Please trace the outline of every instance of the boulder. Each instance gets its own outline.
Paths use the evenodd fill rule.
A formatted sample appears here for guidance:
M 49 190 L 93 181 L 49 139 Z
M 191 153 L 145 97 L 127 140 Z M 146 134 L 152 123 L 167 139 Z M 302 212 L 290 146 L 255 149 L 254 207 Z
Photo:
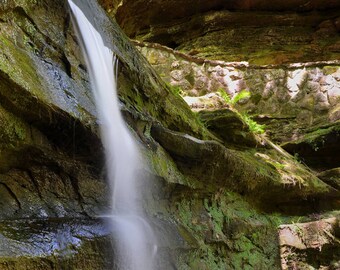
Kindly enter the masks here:
M 279 226 L 279 236 L 281 261 L 282 269 L 308 269 L 312 268 L 317 269 L 335 269 L 339 268 L 340 259 L 339 256 L 340 246 L 338 238 L 339 238 L 339 227 L 340 229 L 339 216 L 303 223 L 300 222 L 292 224 L 287 224 Z

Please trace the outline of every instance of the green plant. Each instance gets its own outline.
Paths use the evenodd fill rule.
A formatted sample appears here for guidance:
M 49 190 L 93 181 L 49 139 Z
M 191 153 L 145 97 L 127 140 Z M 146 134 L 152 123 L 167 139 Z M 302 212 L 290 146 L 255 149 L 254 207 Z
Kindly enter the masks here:
M 218 92 L 219 92 L 221 96 L 227 104 L 231 104 L 232 102 L 231 103 L 231 98 L 229 96 L 224 90 L 225 89 L 220 88 L 219 90 L 218 88 Z
M 251 118 L 247 113 L 241 113 L 237 111 L 234 109 L 236 112 L 240 117 L 248 126 L 251 132 L 258 134 L 263 134 L 265 131 L 265 125 L 258 124 L 257 122 L 252 119 Z M 251 97 L 251 93 L 247 90 L 243 90 L 238 93 L 232 98 L 229 97 L 227 93 L 223 89 L 219 89 L 218 91 L 225 102 L 233 107 L 237 102 L 245 98 Z
M 237 102 L 243 99 L 247 98 L 251 96 L 251 93 L 247 90 L 242 90 L 236 94 L 236 95 L 231 98 L 229 96 L 222 88 L 218 90 L 218 91 L 223 99 L 224 99 L 226 103 L 234 106 Z
M 206 199 L 204 201 L 204 206 L 205 208 L 209 213 L 211 217 L 212 221 L 214 225 L 214 228 L 217 234 L 223 234 L 222 230 L 224 218 L 224 215 L 222 211 L 217 204 L 217 202 L 215 201 L 211 201 L 211 203 L 209 206 L 209 201 L 210 200 Z
M 257 122 L 252 119 L 251 118 L 250 116 L 245 113 L 239 115 L 241 116 L 241 117 L 248 126 L 250 131 L 257 134 L 263 134 L 265 131 L 265 125 L 258 124 Z
M 234 105 L 239 101 L 243 99 L 251 97 L 251 93 L 247 90 L 243 89 L 245 90 L 242 90 L 234 96 L 231 100 L 232 105 Z

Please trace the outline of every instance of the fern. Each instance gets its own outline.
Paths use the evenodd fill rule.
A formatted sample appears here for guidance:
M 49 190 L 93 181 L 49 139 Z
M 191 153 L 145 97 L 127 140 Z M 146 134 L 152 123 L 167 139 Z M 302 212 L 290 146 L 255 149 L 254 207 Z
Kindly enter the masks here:
M 248 98 L 251 96 L 251 93 L 248 91 L 244 89 L 244 90 L 241 91 L 234 96 L 231 100 L 231 104 L 234 105 L 239 101 L 243 99 Z
M 221 96 L 227 104 L 234 105 L 239 101 L 243 99 L 247 98 L 251 96 L 251 93 L 247 90 L 245 90 L 245 89 L 236 94 L 233 98 L 230 98 L 228 94 L 221 88 L 222 89 L 218 89 L 218 93 L 219 92 Z
M 228 94 L 223 90 L 225 89 L 220 88 L 219 90 L 218 88 L 218 92 L 219 92 L 221 96 L 227 104 L 231 104 L 232 103 L 231 99 Z
M 265 131 L 265 125 L 258 124 L 257 122 L 253 120 L 250 116 L 245 113 L 241 113 L 237 111 L 234 109 L 240 117 L 247 125 L 248 126 L 250 131 L 257 134 L 263 134 Z M 233 107 L 237 102 L 245 98 L 247 98 L 251 96 L 250 92 L 246 90 L 243 90 L 238 93 L 231 99 L 228 94 L 223 90 L 225 89 L 219 89 L 218 91 L 225 102 Z
M 244 121 L 248 126 L 251 132 L 258 134 L 263 134 L 265 131 L 265 125 L 258 124 L 257 122 L 252 119 L 251 118 L 250 116 L 245 113 L 241 114 L 240 115 Z

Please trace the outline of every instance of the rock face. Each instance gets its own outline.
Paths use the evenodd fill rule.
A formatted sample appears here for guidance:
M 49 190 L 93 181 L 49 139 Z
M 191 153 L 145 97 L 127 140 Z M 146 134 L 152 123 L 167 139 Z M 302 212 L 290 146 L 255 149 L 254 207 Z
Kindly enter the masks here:
M 277 142 L 286 142 L 300 137 L 305 131 L 301 130 L 325 123 L 334 123 L 339 120 L 340 84 L 340 69 L 338 61 L 318 62 L 272 66 L 262 66 L 250 65 L 244 62 L 237 62 L 233 63 L 220 61 L 212 61 L 183 54 L 162 46 L 139 42 L 137 44 L 143 54 L 166 82 L 179 89 L 185 100 L 195 109 L 203 108 L 207 109 L 223 107 L 224 100 L 219 106 L 218 100 L 209 99 L 201 102 L 190 97 L 201 97 L 221 90 L 227 93 L 231 99 L 236 96 L 243 90 L 250 91 L 250 98 L 240 100 L 235 106 L 239 111 L 261 116 L 255 120 L 267 124 L 271 138 Z
M 8 1 L 0 3 L 0 121 L 1 125 L 0 140 L 0 235 L 1 239 L 0 258 L 0 269 L 54 269 L 69 265 L 73 268 L 92 269 L 104 268 L 113 263 L 109 256 L 105 259 L 89 254 L 112 253 L 108 238 L 109 232 L 104 225 L 91 219 L 108 209 L 107 185 L 101 176 L 102 164 L 101 143 L 96 131 L 95 110 L 89 90 L 88 79 L 76 40 L 71 26 L 66 2 L 42 1 Z M 83 264 L 85 257 L 88 263 Z
M 130 38 L 136 39 L 135 44 L 177 96 L 181 94 L 194 111 L 199 111 L 198 117 L 216 137 L 208 138 L 219 143 L 208 142 L 157 127 L 151 129 L 151 134 L 170 155 L 183 176 L 180 185 L 194 187 L 190 198 L 177 189 L 175 200 L 177 207 L 171 214 L 181 220 L 185 229 L 192 237 L 186 236 L 193 248 L 197 248 L 201 261 L 189 251 L 188 269 L 278 269 L 280 264 L 273 254 L 281 253 L 281 269 L 338 269 L 338 224 L 332 219 L 331 226 L 321 218 L 337 215 L 337 211 L 326 214 L 327 210 L 339 210 L 338 168 L 339 74 L 339 4 L 334 1 L 213 1 L 188 1 L 179 3 L 173 0 L 153 1 L 102 1 L 102 4 L 118 22 Z M 322 198 L 312 207 L 314 200 L 307 194 L 305 202 L 291 195 L 304 193 L 311 180 L 296 193 L 289 188 L 281 190 L 280 185 L 304 185 L 307 173 L 301 171 L 303 162 L 319 172 L 310 171 L 311 175 L 318 176 L 334 189 L 330 200 Z M 256 121 L 266 125 L 266 135 L 292 154 L 294 158 L 265 138 L 251 133 L 241 118 L 245 112 L 251 113 Z M 284 230 L 295 226 L 296 218 L 288 218 L 287 214 L 301 215 L 298 219 L 305 223 L 297 224 L 297 235 L 303 234 L 304 248 L 300 250 L 284 240 Z M 252 95 L 233 103 L 243 90 L 247 90 Z M 255 177 L 250 170 L 243 162 L 247 159 L 257 173 Z M 229 95 L 229 103 L 217 92 L 221 89 Z M 268 242 L 274 234 L 280 237 L 280 244 L 272 239 L 273 246 Z M 277 224 L 295 223 L 279 226 L 279 233 L 273 231 Z M 219 144 L 227 146 L 228 151 L 219 149 Z M 227 169 L 237 167 L 235 174 Z M 267 213 L 263 216 L 258 213 L 259 209 Z M 251 188 L 242 189 L 245 177 L 246 186 Z M 313 185 L 312 190 L 316 191 L 319 184 Z M 235 152 L 228 158 L 230 149 Z M 267 182 L 265 174 L 272 179 Z M 274 172 L 263 164 L 270 165 Z M 278 218 L 273 212 L 281 213 Z M 241 112 L 236 115 L 233 109 Z M 277 172 L 280 176 L 274 181 Z M 166 166 L 166 172 L 172 171 Z M 238 169 L 245 173 L 238 174 Z
M 197 116 L 171 87 L 166 84 L 122 32 L 115 22 L 110 20 L 96 3 L 77 1 L 103 36 L 106 45 L 116 53 L 120 61 L 118 81 L 122 112 L 140 145 L 150 169 L 146 168 L 140 171 L 150 185 L 144 190 L 146 194 L 144 204 L 159 239 L 158 269 L 280 269 L 280 261 L 277 225 L 291 222 L 291 215 L 301 215 L 309 221 L 306 215 L 338 209 L 339 191 L 335 185 L 325 182 L 283 150 L 266 139 L 251 133 L 236 113 L 230 119 L 234 129 L 220 128 L 218 116 L 203 112 Z M 0 4 L 0 119 L 2 128 L 0 132 L 0 243 L 0 269 L 112 269 L 114 265 L 109 226 L 95 218 L 109 209 L 101 145 L 97 132 L 96 114 L 89 89 L 87 71 L 72 27 L 66 2 L 44 0 L 7 2 Z M 243 134 L 248 144 L 237 146 L 237 138 Z M 232 140 L 222 134 L 226 129 Z M 171 75 L 181 77 L 181 72 Z
M 68 19 L 65 13 L 66 5 L 50 5 L 56 12 L 49 16 L 44 5 L 31 3 L 13 4 L 2 4 L 0 13 L 1 21 L 0 46 L 1 50 L 0 73 L 1 102 L 0 107 L 0 121 L 3 128 L 1 134 L 1 194 L 8 199 L 2 207 L 7 213 L 1 212 L 1 218 L 48 217 L 61 217 L 99 213 L 92 206 L 105 206 L 105 184 L 98 177 L 98 169 L 95 169 L 100 158 L 100 141 L 94 130 L 94 107 L 88 91 L 87 75 L 80 69 L 76 71 L 71 63 L 76 58 L 70 53 L 76 42 L 71 34 Z M 90 195 L 86 190 L 92 186 L 94 193 Z M 60 31 L 64 26 L 66 31 Z M 85 179 L 80 183 L 79 179 Z
M 326 60 L 339 58 L 339 10 L 340 6 L 337 1 L 275 1 L 268 2 L 259 0 L 255 1 L 229 1 L 217 0 L 187 1 L 171 0 L 151 1 L 137 0 L 113 1 L 101 0 L 103 4 L 112 15 L 116 17 L 118 22 L 130 38 L 158 43 L 206 58 L 229 61 L 247 61 L 258 64 L 273 64 L 314 61 L 312 59 Z
M 281 254 L 282 269 L 310 269 L 311 265 L 315 269 L 338 269 L 340 266 L 340 260 L 338 251 L 340 243 L 337 239 L 339 238 L 339 218 L 330 218 L 317 221 L 305 223 L 296 223 L 292 225 L 281 225 L 279 228 L 279 234 Z

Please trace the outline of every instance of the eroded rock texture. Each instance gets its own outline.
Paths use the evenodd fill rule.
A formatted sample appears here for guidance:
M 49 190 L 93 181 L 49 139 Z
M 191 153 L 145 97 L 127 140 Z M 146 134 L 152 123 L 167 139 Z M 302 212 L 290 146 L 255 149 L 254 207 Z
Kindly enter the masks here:
M 309 269 L 313 266 L 313 269 L 338 269 L 340 260 L 338 251 L 340 243 L 338 240 L 339 236 L 339 218 L 329 218 L 317 221 L 305 223 L 295 223 L 292 225 L 283 225 L 279 226 L 279 235 L 281 250 L 281 255 L 282 269 Z
M 272 239 L 273 246 L 264 240 L 279 234 L 271 230 L 279 224 L 298 223 L 299 230 L 309 235 L 314 234 L 321 237 L 306 240 L 319 248 L 306 246 L 306 251 L 297 251 L 287 243 L 281 243 L 281 267 L 285 269 L 337 269 L 339 259 L 336 255 L 339 251 L 337 231 L 338 223 L 334 223 L 331 230 L 320 225 L 323 217 L 337 216 L 339 207 L 338 172 L 339 154 L 339 3 L 331 1 L 186 1 L 105 1 L 101 3 L 118 22 L 130 38 L 139 40 L 135 44 L 175 94 L 182 96 L 213 135 L 214 139 L 227 146 L 228 151 L 221 150 L 215 144 L 157 128 L 151 129 L 151 134 L 170 155 L 185 178 L 180 183 L 193 183 L 196 189 L 191 198 L 177 195 L 180 200 L 179 213 L 185 227 L 195 238 L 187 237 L 199 251 L 200 261 L 193 254 L 188 265 L 188 269 L 278 269 L 280 265 L 273 254 L 277 254 L 277 242 Z M 334 188 L 330 199 L 305 196 L 306 201 L 291 197 L 294 193 L 290 185 L 299 186 L 297 194 L 302 194 L 308 189 L 305 181 L 308 174 L 299 170 L 309 165 L 309 172 Z M 260 136 L 252 134 L 248 118 L 249 113 L 258 123 L 266 125 L 265 135 Z M 256 176 L 251 174 L 251 170 L 235 157 L 240 155 L 248 160 L 250 167 L 255 168 Z M 277 183 L 273 172 L 267 171 L 265 164 L 270 165 L 280 175 Z M 201 183 L 193 179 L 204 179 L 204 192 L 197 190 Z M 268 138 L 273 140 L 294 156 L 293 158 L 281 148 L 271 143 Z M 237 100 L 242 90 L 249 91 L 250 95 Z M 278 183 L 287 185 L 287 189 L 276 192 Z M 259 234 L 255 233 L 253 220 L 258 226 Z M 227 176 L 227 181 L 213 181 Z M 235 167 L 236 178 L 229 169 Z M 251 189 L 244 188 L 242 179 L 246 179 L 246 186 Z M 227 94 L 227 99 L 220 94 L 221 90 Z M 264 216 L 259 213 L 259 209 L 266 212 Z M 247 221 L 241 217 L 243 214 L 248 217 Z M 272 181 L 266 182 L 266 174 Z M 219 186 L 218 191 L 209 191 Z M 189 146 L 178 146 L 182 142 Z M 316 183 L 311 190 L 318 189 Z M 230 157 L 229 150 L 235 151 Z
M 149 166 L 141 169 L 140 173 L 149 185 L 142 190 L 146 193 L 144 204 L 159 240 L 157 269 L 280 269 L 280 245 L 277 231 L 278 225 L 293 223 L 293 216 L 302 216 L 300 221 L 307 222 L 329 215 L 336 215 L 339 204 L 339 191 L 332 174 L 322 173 L 318 175 L 266 138 L 253 134 L 240 115 L 231 109 L 213 113 L 205 110 L 196 115 L 174 89 L 166 84 L 122 32 L 116 23 L 108 18 L 94 1 L 76 1 L 82 5 L 95 27 L 102 33 L 106 45 L 116 53 L 120 61 L 118 83 L 123 115 L 134 133 Z M 110 208 L 101 146 L 97 131 L 96 115 L 90 91 L 86 67 L 70 21 L 69 11 L 66 2 L 44 1 L 7 1 L 0 4 L 0 133 L 0 239 L 0 269 L 112 269 L 114 250 L 105 221 L 95 218 Z M 194 7 L 190 14 L 186 13 L 187 5 L 179 6 L 178 15 L 191 17 L 187 26 L 189 31 L 192 18 L 202 18 L 201 11 L 206 12 L 214 8 L 223 13 L 224 4 L 216 2 L 190 2 Z M 336 16 L 328 17 L 321 10 L 338 7 L 337 1 L 321 5 L 317 2 L 302 3 L 297 10 L 309 12 L 319 6 L 316 18 L 328 19 L 336 26 Z M 105 2 L 119 13 L 120 8 L 129 17 L 126 7 L 136 5 L 132 10 L 144 11 L 153 0 L 141 6 L 141 1 Z M 151 18 L 145 12 L 142 27 L 128 26 L 139 35 L 141 30 L 150 26 Z M 246 10 L 253 7 L 243 2 L 230 2 L 225 8 Z M 290 1 L 283 6 L 281 2 L 269 12 L 291 10 Z M 176 65 L 173 73 L 164 75 L 169 78 L 183 76 Z M 254 7 L 268 11 L 268 6 L 261 1 Z M 218 123 L 227 118 L 231 126 Z M 336 55 L 336 51 L 330 51 L 324 55 Z M 196 74 L 189 83 L 196 83 Z M 216 76 L 226 76 L 216 70 Z M 197 64 L 197 70 L 204 68 Z
M 326 60 L 339 58 L 339 12 L 340 4 L 336 1 L 260 1 L 225 1 L 221 0 L 185 1 L 174 0 L 146 1 L 141 0 L 109 1 L 102 0 L 103 5 L 116 17 L 118 22 L 130 38 L 159 43 L 191 54 L 211 59 L 230 61 L 247 61 L 258 64 L 274 64 L 306 61 L 310 61 L 316 57 L 320 60 Z

